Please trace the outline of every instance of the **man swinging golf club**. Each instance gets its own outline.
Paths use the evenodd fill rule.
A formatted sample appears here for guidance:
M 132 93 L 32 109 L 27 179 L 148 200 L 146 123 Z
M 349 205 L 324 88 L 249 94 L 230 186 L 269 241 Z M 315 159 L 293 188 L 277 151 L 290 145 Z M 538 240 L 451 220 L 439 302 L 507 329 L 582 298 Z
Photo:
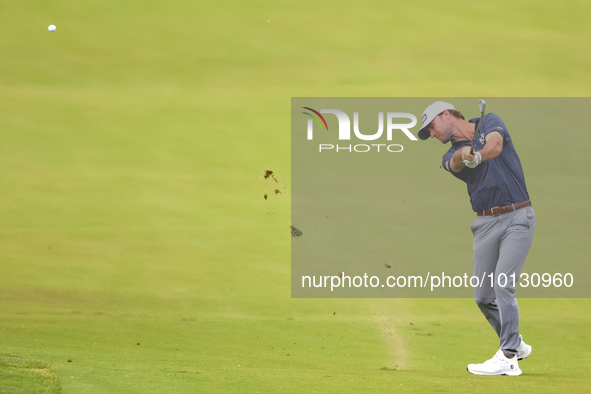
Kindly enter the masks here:
M 466 183 L 473 211 L 478 216 L 471 226 L 474 237 L 473 254 L 473 275 L 485 280 L 480 286 L 474 288 L 474 298 L 480 309 L 499 337 L 501 346 L 492 359 L 480 364 L 469 364 L 467 368 L 470 373 L 482 375 L 506 375 L 517 376 L 522 373 L 517 362 L 531 355 L 532 347 L 526 344 L 519 333 L 519 311 L 515 293 L 515 282 L 519 280 L 520 273 L 533 240 L 536 218 L 528 193 L 521 164 L 506 126 L 499 116 L 492 113 L 484 114 L 486 103 L 481 99 L 479 103 L 481 117 L 466 121 L 463 115 L 451 104 L 439 101 L 427 107 L 422 116 L 423 125 L 418 133 L 419 139 L 436 138 L 445 144 L 451 141 L 451 146 L 443 157 L 443 167 L 454 176 Z

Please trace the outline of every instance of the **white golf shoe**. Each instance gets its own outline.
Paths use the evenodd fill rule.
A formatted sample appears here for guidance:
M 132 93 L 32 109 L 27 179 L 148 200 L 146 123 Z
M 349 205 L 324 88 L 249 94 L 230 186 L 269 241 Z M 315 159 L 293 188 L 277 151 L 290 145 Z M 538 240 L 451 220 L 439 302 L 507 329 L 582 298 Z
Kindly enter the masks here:
M 517 376 L 522 374 L 522 372 L 518 365 L 517 355 L 510 359 L 506 357 L 501 349 L 499 349 L 492 359 L 490 359 L 481 364 L 469 364 L 467 368 L 468 371 L 474 374 L 481 375 L 500 375 Z
M 521 334 L 520 337 L 521 341 L 520 344 L 516 349 L 518 353 L 517 352 L 517 357 L 518 361 L 522 361 L 521 360 L 526 358 L 531 354 L 532 350 L 532 346 L 526 344 L 523 340 Z

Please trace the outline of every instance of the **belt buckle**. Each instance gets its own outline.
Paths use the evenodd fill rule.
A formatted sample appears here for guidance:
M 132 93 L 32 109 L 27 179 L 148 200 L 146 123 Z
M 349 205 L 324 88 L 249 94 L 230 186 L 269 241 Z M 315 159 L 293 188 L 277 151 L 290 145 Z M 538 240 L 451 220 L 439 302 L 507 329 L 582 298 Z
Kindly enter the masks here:
M 501 214 L 494 214 L 494 210 L 497 209 L 498 209 L 501 207 L 499 206 L 495 207 L 494 207 L 490 209 L 491 213 L 491 216 L 498 216 Z

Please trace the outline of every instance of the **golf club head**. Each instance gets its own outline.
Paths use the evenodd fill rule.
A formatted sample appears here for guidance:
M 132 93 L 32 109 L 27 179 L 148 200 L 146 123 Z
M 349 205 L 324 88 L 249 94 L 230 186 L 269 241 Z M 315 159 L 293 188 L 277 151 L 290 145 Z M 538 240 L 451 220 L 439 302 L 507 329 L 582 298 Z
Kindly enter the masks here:
M 479 106 L 480 112 L 483 113 L 485 112 L 486 105 L 486 101 L 484 100 L 479 100 L 478 104 Z

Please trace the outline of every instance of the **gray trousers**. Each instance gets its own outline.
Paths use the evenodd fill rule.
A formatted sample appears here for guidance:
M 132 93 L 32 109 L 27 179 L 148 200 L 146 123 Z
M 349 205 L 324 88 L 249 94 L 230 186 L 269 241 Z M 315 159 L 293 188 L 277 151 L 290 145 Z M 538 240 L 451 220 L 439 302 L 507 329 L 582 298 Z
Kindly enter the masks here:
M 519 276 L 533 240 L 536 221 L 535 210 L 531 207 L 526 207 L 519 210 L 497 216 L 485 216 L 479 217 L 472 223 L 471 228 L 474 235 L 473 253 L 474 257 L 473 266 L 473 275 L 480 279 L 484 278 L 480 286 L 474 288 L 474 298 L 480 309 L 499 337 L 500 341 L 500 347 L 509 358 L 517 353 L 516 348 L 520 344 L 519 333 L 519 311 L 515 293 L 515 286 L 519 281 Z M 493 280 L 488 276 L 493 272 Z

